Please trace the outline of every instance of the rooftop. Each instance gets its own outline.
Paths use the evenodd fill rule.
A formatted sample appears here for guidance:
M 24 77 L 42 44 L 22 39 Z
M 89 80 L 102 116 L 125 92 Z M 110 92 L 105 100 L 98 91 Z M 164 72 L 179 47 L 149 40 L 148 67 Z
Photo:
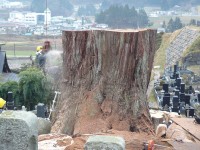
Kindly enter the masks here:
M 18 74 L 12 73 L 4 73 L 0 74 L 0 82 L 4 82 L 2 83 L 10 81 L 14 81 L 18 82 L 20 78 L 19 78 Z

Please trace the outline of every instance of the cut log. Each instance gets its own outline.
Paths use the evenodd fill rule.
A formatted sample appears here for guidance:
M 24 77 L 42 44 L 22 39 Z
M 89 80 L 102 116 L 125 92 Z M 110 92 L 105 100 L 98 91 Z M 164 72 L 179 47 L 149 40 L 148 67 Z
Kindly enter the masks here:
M 158 125 L 163 123 L 164 119 L 163 114 L 165 113 L 161 111 L 151 110 L 150 109 L 150 113 L 154 127 L 155 131 L 156 130 Z
M 156 30 L 145 30 L 138 31 L 126 30 L 124 31 L 120 30 L 104 31 L 100 30 L 88 31 L 63 31 L 63 81 L 65 81 L 62 86 L 62 99 L 57 104 L 55 119 L 53 118 L 54 123 L 52 128 L 52 132 L 58 132 L 70 134 L 82 133 L 93 133 L 114 128 L 114 129 L 121 130 L 141 131 L 150 132 L 152 127 L 152 123 L 150 118 L 146 96 L 147 87 L 150 79 L 151 72 L 155 51 L 155 44 Z

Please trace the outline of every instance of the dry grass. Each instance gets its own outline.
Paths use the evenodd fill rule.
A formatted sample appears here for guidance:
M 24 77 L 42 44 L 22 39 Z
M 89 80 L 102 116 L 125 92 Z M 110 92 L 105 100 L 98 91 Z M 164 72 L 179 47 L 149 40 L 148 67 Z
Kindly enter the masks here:
M 195 53 L 200 53 L 200 37 L 198 38 L 193 42 L 191 46 L 186 49 L 183 54 L 183 57 L 185 57 L 190 54 Z M 195 74 L 200 75 L 200 66 L 198 65 L 192 65 L 194 66 L 190 66 L 187 68 L 195 73 Z M 200 31 L 200 27 L 198 27 L 190 26 L 190 28 Z
M 152 90 L 149 97 L 148 96 L 148 101 L 151 102 L 156 102 L 156 99 L 154 94 L 154 90 L 152 88 Z
M 162 39 L 162 41 L 160 47 L 156 52 L 154 59 L 154 66 L 160 66 L 160 68 L 155 70 L 160 72 L 161 76 L 164 72 L 166 60 L 166 50 L 171 42 L 178 36 L 181 31 L 182 30 L 178 30 L 173 33 L 167 33 L 163 34 Z M 151 102 L 156 102 L 156 99 L 154 95 L 154 91 L 152 90 L 149 97 L 148 96 L 148 101 Z M 151 82 L 154 78 L 154 74 L 155 75 L 152 70 L 151 78 L 150 80 Z
M 62 50 L 62 42 L 61 37 L 55 37 L 57 38 L 52 37 L 46 38 L 45 37 L 29 36 L 11 35 L 1 35 L 0 38 L 0 43 L 4 43 L 7 45 L 2 46 L 2 50 L 6 51 L 8 56 L 14 56 L 14 50 L 17 57 L 18 56 L 28 56 L 32 55 L 34 56 L 36 51 L 36 47 L 38 46 L 42 46 L 44 42 L 44 41 L 49 40 L 51 43 L 52 49 L 55 49 Z
M 196 52 L 200 52 L 200 37 L 198 37 L 192 44 L 191 46 L 190 46 L 184 51 L 183 56 L 184 57 L 188 55 L 190 53 Z M 192 28 L 200 31 L 200 28 L 198 27 L 192 27 Z
M 162 27 L 161 26 L 164 20 L 166 24 L 168 23 L 171 18 L 176 19 L 174 18 L 179 17 L 181 19 L 182 23 L 186 25 L 189 24 L 189 23 L 191 19 L 200 20 L 200 16 L 191 16 L 193 17 L 189 16 L 162 16 L 158 17 L 150 17 L 149 19 L 151 23 L 152 21 L 153 25 L 153 26 L 151 27 L 156 28 Z
M 159 66 L 161 67 L 157 70 L 162 74 L 164 71 L 166 60 L 166 50 L 171 42 L 178 36 L 181 31 L 182 30 L 178 30 L 172 33 L 165 33 L 162 38 L 162 42 L 160 47 L 156 52 L 154 60 L 154 66 Z
M 199 65 L 195 65 L 193 66 L 189 66 L 188 69 L 192 71 L 196 74 L 200 76 L 200 66 Z

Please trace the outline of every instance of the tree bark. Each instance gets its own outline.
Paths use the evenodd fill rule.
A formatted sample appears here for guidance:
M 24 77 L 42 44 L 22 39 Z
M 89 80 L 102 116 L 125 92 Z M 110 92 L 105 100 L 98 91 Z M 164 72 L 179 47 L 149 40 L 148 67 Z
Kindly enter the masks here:
M 100 30 L 88 31 L 63 31 L 63 72 L 62 95 L 62 99 L 57 104 L 55 121 L 52 128 L 52 132 L 58 132 L 70 134 L 85 133 L 92 133 L 104 130 L 112 129 L 134 131 L 138 131 L 151 132 L 152 126 L 148 109 L 148 105 L 146 99 L 146 93 L 151 73 L 155 51 L 155 46 L 156 30 L 145 30 L 147 29 L 139 31 L 125 30 L 116 30 L 104 31 Z

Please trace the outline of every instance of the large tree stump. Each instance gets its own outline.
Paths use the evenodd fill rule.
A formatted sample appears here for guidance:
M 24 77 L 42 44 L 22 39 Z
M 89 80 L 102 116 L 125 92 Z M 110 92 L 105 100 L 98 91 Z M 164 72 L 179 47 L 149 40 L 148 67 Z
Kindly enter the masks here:
M 152 126 L 148 109 L 148 105 L 146 99 L 146 92 L 150 77 L 155 51 L 155 44 L 156 30 L 143 30 L 139 31 L 127 30 L 124 31 L 120 30 L 105 31 L 99 30 L 90 31 L 63 31 L 63 74 L 62 99 L 57 104 L 56 112 L 52 129 L 52 131 L 70 134 L 83 133 L 92 133 L 110 129 L 137 131 L 151 131 Z

